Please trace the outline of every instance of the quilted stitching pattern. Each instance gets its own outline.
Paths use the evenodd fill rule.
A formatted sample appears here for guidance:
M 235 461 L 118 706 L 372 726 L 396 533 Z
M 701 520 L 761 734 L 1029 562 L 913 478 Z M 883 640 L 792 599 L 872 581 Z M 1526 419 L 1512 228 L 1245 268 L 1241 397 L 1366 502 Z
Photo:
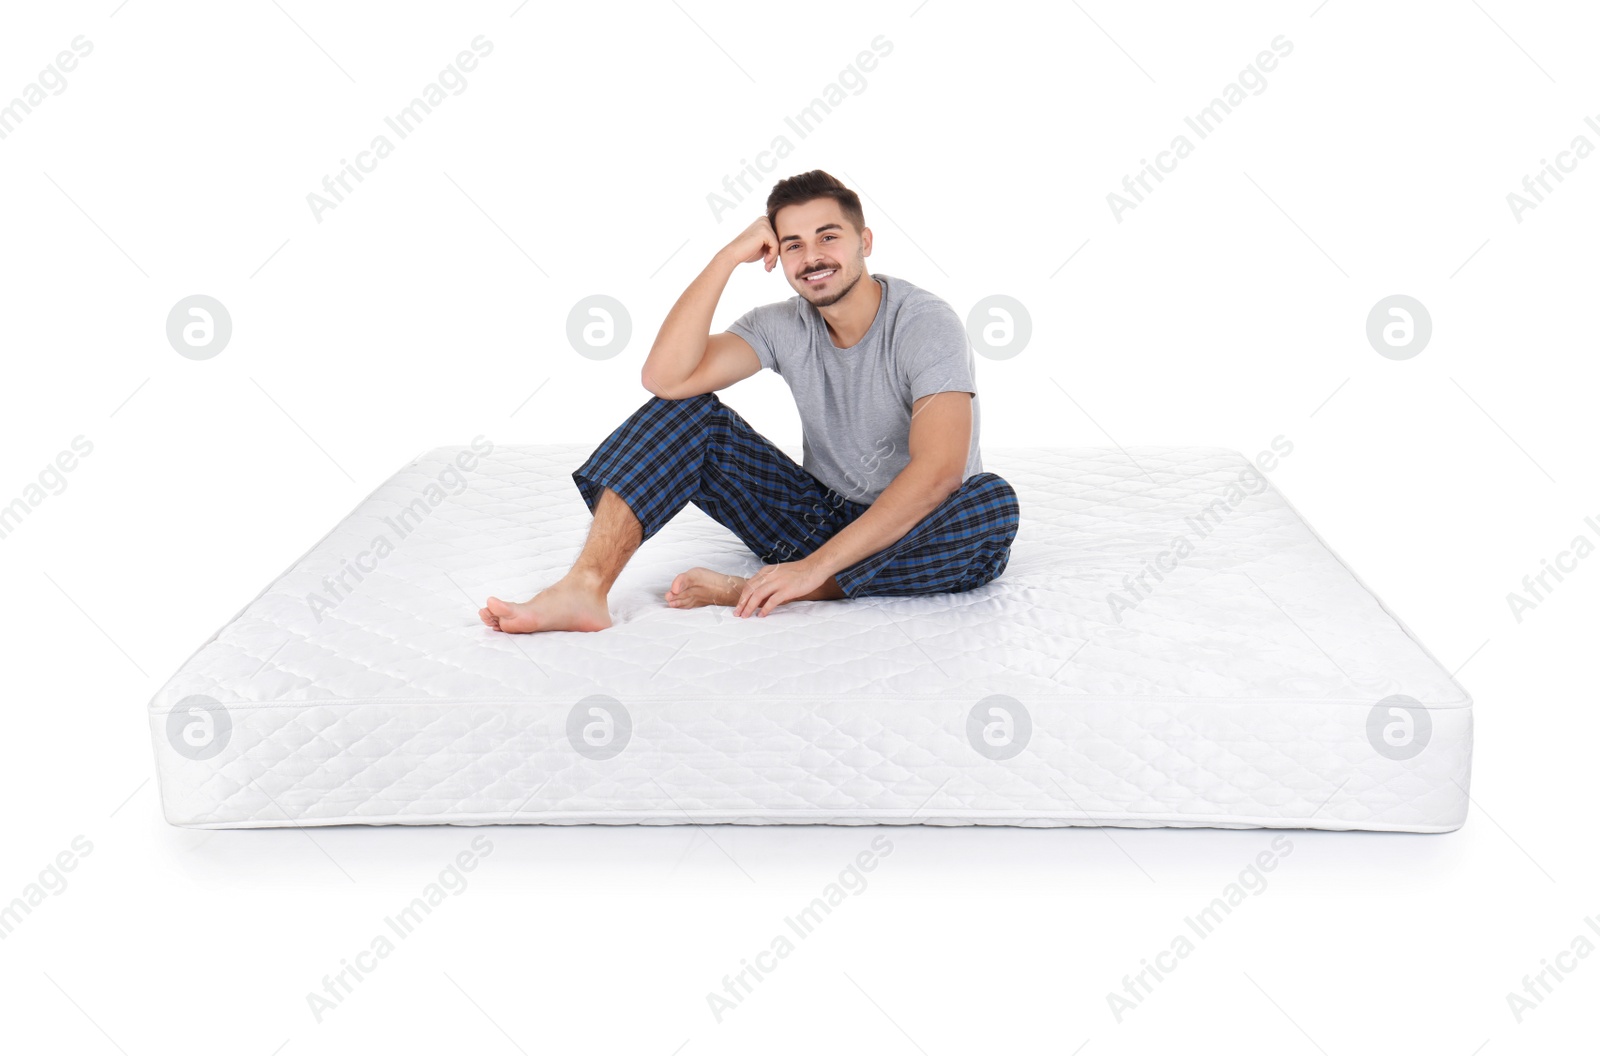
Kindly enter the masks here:
M 169 821 L 192 825 L 461 822 L 912 821 L 924 823 L 1293 825 L 1445 831 L 1464 819 L 1471 738 L 1470 699 L 1271 488 L 1250 477 L 1239 453 L 1214 448 L 993 449 L 984 463 L 1016 487 L 1023 518 L 1005 575 L 969 593 L 788 604 L 766 619 L 735 620 L 723 609 L 669 610 L 660 597 L 674 573 L 698 564 L 746 575 L 760 564 L 729 531 L 690 506 L 636 554 L 611 595 L 613 629 L 508 637 L 482 627 L 475 614 L 485 595 L 526 597 L 564 573 L 582 546 L 590 517 L 569 475 L 590 451 L 580 444 L 498 448 L 435 507 L 424 497 L 462 448 L 440 448 L 408 464 L 199 650 L 151 700 L 151 724 Z M 1403 692 L 1432 709 L 1433 738 L 1425 752 L 1398 763 L 1368 744 L 1366 714 L 1379 698 Z M 986 759 L 967 742 L 966 714 L 977 701 L 1000 692 L 1023 702 L 1034 722 L 1027 750 L 1009 761 Z M 592 761 L 566 742 L 565 717 L 575 702 L 600 692 L 630 709 L 634 738 L 616 759 Z M 166 712 L 194 693 L 227 706 L 233 730 L 223 752 L 205 762 L 188 759 L 167 743 Z M 1226 495 L 1231 503 L 1184 559 L 1137 599 L 1124 578 L 1136 574 Z M 395 547 L 358 581 L 348 568 L 381 537 Z M 1135 603 L 1118 618 L 1107 598 L 1116 591 Z M 333 604 L 319 619 L 306 599 L 315 592 Z M 329 589 L 342 571 L 353 590 Z M 424 511 L 400 528 L 406 507 Z

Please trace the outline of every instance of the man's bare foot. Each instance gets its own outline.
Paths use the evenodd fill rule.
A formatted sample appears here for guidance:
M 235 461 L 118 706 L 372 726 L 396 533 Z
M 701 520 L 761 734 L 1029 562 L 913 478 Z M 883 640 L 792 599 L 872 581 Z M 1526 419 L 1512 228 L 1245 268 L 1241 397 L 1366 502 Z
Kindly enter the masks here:
M 676 576 L 669 589 L 664 596 L 669 607 L 690 608 L 708 605 L 733 606 L 737 603 L 747 580 L 743 578 L 721 573 L 702 567 L 695 567 Z
M 541 591 L 527 602 L 509 603 L 492 596 L 479 614 L 483 623 L 490 628 L 510 633 L 523 633 L 552 630 L 597 631 L 613 626 L 604 592 L 599 578 L 571 571 L 562 579 Z

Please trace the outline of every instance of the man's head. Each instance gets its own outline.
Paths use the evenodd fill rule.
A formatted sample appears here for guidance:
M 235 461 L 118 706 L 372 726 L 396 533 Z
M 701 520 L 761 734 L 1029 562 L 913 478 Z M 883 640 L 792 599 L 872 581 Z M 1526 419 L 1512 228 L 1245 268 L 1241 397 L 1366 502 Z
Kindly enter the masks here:
M 871 254 L 872 232 L 866 226 L 858 195 L 821 169 L 784 179 L 775 185 L 767 201 L 767 216 L 778 238 L 780 262 L 791 286 L 817 308 L 826 307 L 847 296 L 866 273 L 865 258 Z

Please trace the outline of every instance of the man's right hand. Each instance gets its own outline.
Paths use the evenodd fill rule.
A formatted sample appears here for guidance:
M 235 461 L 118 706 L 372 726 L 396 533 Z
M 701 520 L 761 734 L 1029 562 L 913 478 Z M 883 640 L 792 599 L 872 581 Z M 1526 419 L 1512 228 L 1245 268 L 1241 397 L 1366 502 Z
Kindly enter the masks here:
M 760 357 L 743 339 L 732 333 L 710 334 L 712 317 L 727 281 L 738 265 L 762 261 L 769 272 L 779 263 L 778 239 L 767 217 L 763 215 L 721 249 L 673 306 L 661 328 L 641 370 L 641 383 L 649 392 L 664 399 L 680 399 L 717 390 L 751 376 L 761 369 Z
M 764 214 L 730 242 L 726 248 L 741 263 L 751 263 L 762 260 L 766 269 L 769 273 L 778 262 L 779 249 L 777 236 L 768 218 Z

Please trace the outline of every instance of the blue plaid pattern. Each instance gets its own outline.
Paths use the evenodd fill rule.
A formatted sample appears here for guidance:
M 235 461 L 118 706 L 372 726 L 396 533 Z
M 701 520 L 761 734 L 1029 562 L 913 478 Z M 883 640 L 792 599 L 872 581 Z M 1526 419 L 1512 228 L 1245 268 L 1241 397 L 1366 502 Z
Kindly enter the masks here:
M 572 475 L 592 514 L 604 487 L 616 491 L 640 521 L 646 541 L 690 502 L 735 533 L 765 565 L 805 558 L 870 507 L 831 490 L 753 428 L 713 392 L 679 401 L 652 397 L 611 434 Z M 971 476 L 899 541 L 834 574 L 847 597 L 962 592 L 984 585 L 1004 572 L 1019 522 L 1019 505 L 1013 488 L 995 473 L 983 472 Z

